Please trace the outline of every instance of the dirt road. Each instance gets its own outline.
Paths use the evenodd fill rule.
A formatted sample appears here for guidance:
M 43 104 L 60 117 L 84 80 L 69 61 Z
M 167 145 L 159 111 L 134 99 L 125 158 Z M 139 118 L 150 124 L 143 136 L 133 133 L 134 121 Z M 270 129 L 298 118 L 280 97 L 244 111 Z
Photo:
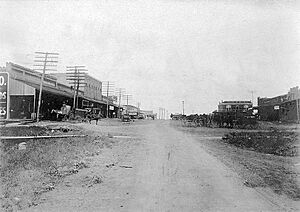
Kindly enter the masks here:
M 234 172 L 213 156 L 206 152 L 193 137 L 170 126 L 168 121 L 149 121 L 143 124 L 135 124 L 122 127 L 123 132 L 127 133 L 129 137 L 116 137 L 121 141 L 113 147 L 104 149 L 101 154 L 90 159 L 90 167 L 81 171 L 77 174 L 67 177 L 59 188 L 47 193 L 43 196 L 44 202 L 36 207 L 29 208 L 28 211 L 287 211 L 298 206 L 294 201 L 292 208 L 290 202 L 286 202 L 269 191 L 263 191 L 247 187 L 243 184 L 243 180 Z M 92 186 L 86 186 L 85 180 L 94 175 L 101 176 L 103 182 Z M 82 125 L 90 130 L 108 131 L 112 134 L 122 129 L 117 127 L 114 130 L 93 125 Z M 211 139 L 204 136 L 200 139 Z

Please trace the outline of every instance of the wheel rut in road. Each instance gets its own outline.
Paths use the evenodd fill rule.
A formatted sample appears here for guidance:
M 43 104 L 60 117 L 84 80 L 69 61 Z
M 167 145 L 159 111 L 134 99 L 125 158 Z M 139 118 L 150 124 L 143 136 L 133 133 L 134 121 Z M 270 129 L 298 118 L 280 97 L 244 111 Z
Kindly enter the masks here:
M 125 134 L 131 133 L 136 138 L 115 138 L 121 140 L 108 148 L 104 148 L 100 155 L 90 158 L 92 162 L 90 167 L 82 170 L 77 174 L 66 178 L 71 187 L 64 185 L 66 182 L 44 195 L 45 202 L 34 208 L 28 208 L 28 211 L 134 211 L 151 211 L 155 212 L 176 211 L 275 211 L 285 211 L 287 210 L 275 201 L 268 200 L 253 188 L 246 187 L 238 175 L 215 157 L 205 151 L 199 141 L 189 134 L 178 130 L 170 126 L 168 122 L 160 121 L 152 121 L 139 125 L 128 125 L 123 130 Z M 102 175 L 103 182 L 91 187 L 82 187 L 80 183 L 85 176 Z M 98 126 L 89 127 L 93 130 L 112 131 L 120 133 L 118 128 Z M 200 139 L 211 139 L 204 135 Z
M 215 158 L 202 149 L 200 145 L 191 137 L 171 127 L 166 123 L 162 122 L 147 126 L 145 132 L 146 141 L 144 159 L 137 171 L 137 179 L 134 188 L 134 194 L 129 204 L 129 211 L 282 211 L 285 209 L 263 198 L 255 189 L 244 186 L 242 181 L 239 176 Z

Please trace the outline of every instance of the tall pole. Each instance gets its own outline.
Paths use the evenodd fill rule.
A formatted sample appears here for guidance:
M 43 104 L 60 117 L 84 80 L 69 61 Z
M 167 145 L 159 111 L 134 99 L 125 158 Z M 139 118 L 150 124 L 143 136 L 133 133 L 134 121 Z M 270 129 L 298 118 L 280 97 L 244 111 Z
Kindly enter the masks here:
M 300 123 L 299 116 L 299 100 L 300 99 L 296 98 L 296 105 L 297 119 L 297 123 L 299 124 Z
M 257 91 L 253 90 L 249 90 L 250 93 L 251 91 L 252 102 L 252 106 L 254 106 L 254 93 Z
M 128 95 L 126 95 L 127 102 L 126 103 L 126 114 L 128 114 Z
M 77 74 L 77 81 L 76 94 L 76 107 L 74 108 L 78 108 L 78 97 L 79 91 L 80 81 L 79 74 Z
M 46 52 L 45 57 L 43 69 L 42 76 L 40 84 L 39 95 L 38 105 L 37 112 L 37 122 L 39 122 L 39 117 L 41 104 L 42 92 L 43 84 L 45 73 L 47 61 L 48 56 L 48 52 L 47 54 Z
M 138 116 L 140 113 L 140 102 L 137 102 L 138 112 Z
M 109 82 L 108 80 L 107 91 L 107 114 L 106 118 L 110 117 L 109 116 L 109 108 L 108 104 L 109 104 L 108 100 L 109 90 Z
M 73 108 L 72 108 L 74 118 L 76 115 L 76 108 L 80 107 L 79 106 L 79 88 L 84 85 L 84 86 L 86 85 L 85 80 L 85 72 L 88 70 L 84 69 L 85 67 L 86 66 L 81 66 L 76 65 L 76 66 L 66 66 L 67 76 L 66 80 L 67 79 L 74 89 L 73 104 Z
M 120 112 L 121 98 L 121 87 L 119 90 L 119 105 L 118 116 L 120 119 L 121 115 Z
M 159 119 L 161 119 L 161 108 L 159 108 Z
M 75 114 L 76 104 L 76 93 L 77 95 L 76 89 L 77 85 L 75 77 L 74 80 L 74 91 L 73 106 L 74 112 Z M 77 74 L 77 67 L 75 67 L 74 73 L 76 74 L 74 76 L 78 75 Z
M 129 101 L 129 97 L 133 97 L 129 94 L 124 95 L 126 98 L 126 115 L 128 112 L 128 107 Z
M 184 114 L 184 101 L 182 101 L 183 111 L 183 116 Z
M 54 68 L 51 69 L 51 67 L 56 67 L 55 63 L 57 63 L 58 55 L 58 53 L 42 52 L 36 52 L 34 53 L 38 55 L 37 56 L 35 56 L 35 58 L 34 62 L 38 63 L 33 65 L 36 67 L 38 67 L 33 69 L 36 70 L 42 71 L 40 86 L 39 91 L 39 95 L 37 111 L 37 122 L 39 122 L 39 117 L 41 112 L 42 96 L 43 85 L 46 71 L 56 71 L 56 69 Z

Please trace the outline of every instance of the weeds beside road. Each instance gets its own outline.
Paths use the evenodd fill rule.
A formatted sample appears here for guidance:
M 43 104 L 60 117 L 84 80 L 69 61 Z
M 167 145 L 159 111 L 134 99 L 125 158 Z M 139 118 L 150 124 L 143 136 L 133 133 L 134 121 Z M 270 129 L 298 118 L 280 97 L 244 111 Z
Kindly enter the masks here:
M 89 161 L 85 160 L 87 156 L 99 154 L 105 145 L 109 145 L 112 141 L 108 139 L 108 135 L 100 135 L 90 134 L 86 137 L 72 138 L 62 138 L 21 140 L 11 140 L 7 141 L 3 140 L 1 143 L 1 197 L 2 208 L 8 211 L 13 211 L 39 204 L 40 200 L 40 195 L 53 189 L 67 176 L 77 173 L 81 168 L 87 168 Z M 43 126 L 27 126 L 1 127 L 1 136 L 25 136 L 48 135 L 71 134 L 87 134 L 87 132 L 79 127 L 65 123 L 59 123 L 55 124 L 49 123 L 40 124 Z M 26 141 L 26 149 L 18 149 L 18 143 Z
M 178 123 L 171 123 L 177 128 L 183 131 L 188 135 L 196 139 L 208 152 L 216 157 L 240 175 L 244 180 L 246 186 L 256 188 L 269 188 L 279 195 L 285 195 L 289 198 L 298 201 L 300 200 L 300 183 L 299 178 L 300 174 L 298 166 L 299 166 L 299 135 L 298 128 L 292 128 L 285 125 L 281 128 L 280 125 L 268 125 L 273 126 L 269 129 L 259 130 L 240 130 L 220 128 L 193 128 L 183 127 Z M 219 139 L 208 139 L 214 136 L 220 136 Z M 221 139 L 225 135 L 225 139 Z
M 180 126 L 179 122 L 149 121 L 139 120 L 133 123 L 125 124 L 115 120 L 102 120 L 98 125 L 84 123 L 42 122 L 38 125 L 7 127 L 1 127 L 1 136 L 78 134 L 89 136 L 74 138 L 37 139 L 25 140 L 27 149 L 19 148 L 18 143 L 24 141 L 1 141 L 1 181 L 0 198 L 2 209 L 9 211 L 23 210 L 30 211 L 104 211 L 111 210 L 115 211 L 140 208 L 162 208 L 166 210 L 170 207 L 177 210 L 194 207 L 205 208 L 225 208 L 229 209 L 256 208 L 264 209 L 269 203 L 259 199 L 253 189 L 259 191 L 274 190 L 268 194 L 278 196 L 285 205 L 273 208 L 294 208 L 288 204 L 299 200 L 299 171 L 295 165 L 300 156 L 292 155 L 288 157 L 264 153 L 255 148 L 262 148 L 266 143 L 259 145 L 261 141 L 254 142 L 250 146 L 244 145 L 249 137 L 253 138 L 261 132 L 260 139 L 275 129 L 253 130 L 238 130 L 214 128 L 190 128 Z M 236 132 L 228 139 L 223 141 L 220 137 L 232 132 Z M 287 143 L 293 145 L 299 145 L 299 140 L 293 139 Z M 297 133 L 297 130 L 286 125 L 283 129 Z M 284 139 L 291 134 L 282 133 Z M 251 201 L 262 204 L 252 206 Z M 242 181 L 235 177 L 236 172 Z M 292 147 L 293 151 L 283 151 L 296 153 Z M 288 144 L 284 141 L 278 143 Z M 226 196 L 229 192 L 232 196 Z M 217 197 L 219 201 L 214 202 Z M 241 135 L 242 139 L 237 137 Z

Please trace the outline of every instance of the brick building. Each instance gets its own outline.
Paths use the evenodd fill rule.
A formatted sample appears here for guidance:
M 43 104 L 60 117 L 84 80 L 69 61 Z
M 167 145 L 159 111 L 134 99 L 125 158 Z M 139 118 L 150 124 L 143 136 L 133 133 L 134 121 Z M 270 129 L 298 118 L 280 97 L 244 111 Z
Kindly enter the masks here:
M 299 120 L 299 111 L 300 95 L 300 91 L 298 86 L 296 87 L 290 88 L 290 89 L 287 94 L 285 94 L 278 96 L 270 98 L 262 98 L 258 97 L 258 103 L 259 115 L 261 120 L 270 121 L 276 121 L 295 122 Z

